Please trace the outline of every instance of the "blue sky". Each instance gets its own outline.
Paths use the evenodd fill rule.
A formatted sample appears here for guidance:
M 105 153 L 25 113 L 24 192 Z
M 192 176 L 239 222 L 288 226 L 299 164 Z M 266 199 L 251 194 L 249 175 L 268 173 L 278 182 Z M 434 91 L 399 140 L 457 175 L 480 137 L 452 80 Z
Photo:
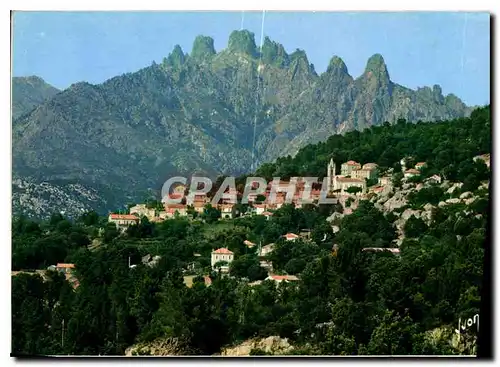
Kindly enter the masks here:
M 445 94 L 454 93 L 470 105 L 480 105 L 490 102 L 490 30 L 489 13 L 400 13 L 266 12 L 264 34 L 283 45 L 290 54 L 297 48 L 304 49 L 319 73 L 325 71 L 329 61 L 333 55 L 340 56 L 346 64 L 351 75 L 357 77 L 363 72 L 368 58 L 375 53 L 383 54 L 392 80 L 397 83 L 412 88 L 440 84 Z M 260 42 L 262 13 L 256 12 L 227 12 L 16 12 L 14 16 L 13 47 L 13 72 L 15 76 L 38 75 L 54 86 L 63 89 L 76 82 L 100 83 L 112 77 L 150 65 L 153 60 L 159 62 L 170 53 L 176 43 L 186 52 L 190 53 L 195 36 L 201 34 L 213 37 L 217 52 L 226 47 L 230 32 L 242 27 L 255 33 L 256 43 Z

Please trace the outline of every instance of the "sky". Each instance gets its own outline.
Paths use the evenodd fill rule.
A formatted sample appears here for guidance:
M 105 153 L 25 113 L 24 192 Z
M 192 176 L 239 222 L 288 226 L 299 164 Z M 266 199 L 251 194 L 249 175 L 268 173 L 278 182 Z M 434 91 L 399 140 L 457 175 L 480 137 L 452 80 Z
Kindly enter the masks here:
M 408 12 L 386 13 L 366 12 L 362 13 L 334 12 L 265 12 L 263 34 L 272 40 L 281 43 L 289 53 L 298 48 L 304 50 L 318 73 L 324 72 L 331 58 L 335 55 L 343 59 L 351 75 L 358 78 L 363 72 L 368 58 L 377 52 L 383 55 L 392 81 L 412 89 L 437 84 L 441 86 L 444 94 L 454 93 L 468 105 L 483 105 L 490 102 L 490 17 L 488 13 L 464 13 L 454 12 L 438 13 Z M 216 52 L 226 48 L 230 32 L 246 28 L 255 34 L 256 44 L 260 45 L 263 12 L 15 12 L 13 18 L 13 76 L 37 75 L 61 90 L 74 83 L 84 81 L 97 85 L 114 76 L 136 71 L 155 62 L 160 63 L 178 43 L 189 54 L 195 37 L 200 34 L 213 37 Z

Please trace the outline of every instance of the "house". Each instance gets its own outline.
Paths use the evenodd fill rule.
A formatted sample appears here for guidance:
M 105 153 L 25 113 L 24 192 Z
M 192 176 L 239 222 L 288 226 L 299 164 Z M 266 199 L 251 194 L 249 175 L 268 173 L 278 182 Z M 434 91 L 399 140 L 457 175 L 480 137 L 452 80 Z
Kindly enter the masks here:
M 384 187 L 380 186 L 376 186 L 372 188 L 371 191 L 375 193 L 381 193 L 384 189 Z
M 274 250 L 275 244 L 273 243 L 267 245 L 262 247 L 260 250 L 259 255 L 260 257 L 264 257 L 266 256 Z
M 268 272 L 273 270 L 272 263 L 271 261 L 265 260 L 260 260 L 259 265 L 260 263 L 260 267 L 261 267 L 268 271 Z
M 58 271 L 67 274 L 71 273 L 75 267 L 75 265 L 70 263 L 58 263 L 55 268 Z
M 350 175 L 351 178 L 355 178 L 364 180 L 365 179 L 370 179 L 375 177 L 375 171 L 371 169 L 360 169 L 358 170 L 353 170 Z
M 132 214 L 137 214 L 139 217 L 144 216 L 148 218 L 150 220 L 155 217 L 155 209 L 150 209 L 146 207 L 146 204 L 137 204 L 129 209 L 129 213 Z
M 300 231 L 299 236 L 306 239 L 310 239 L 311 237 L 311 230 L 309 229 L 304 229 Z
M 219 206 L 221 213 L 221 218 L 225 219 L 229 219 L 233 218 L 233 205 L 231 204 L 224 204 Z
M 389 176 L 383 176 L 378 179 L 378 183 L 380 186 L 384 186 L 389 185 L 392 183 L 392 178 Z
M 337 177 L 334 177 L 334 191 L 339 190 L 341 194 L 343 194 L 351 187 L 358 187 L 362 190 L 360 191 L 362 192 L 366 191 L 366 181 L 362 179 L 356 178 L 351 178 L 339 176 L 335 176 Z
M 187 209 L 186 205 L 182 204 L 165 204 L 166 217 L 170 218 L 174 217 L 176 213 L 181 216 L 186 216 L 187 214 Z
M 278 284 L 284 281 L 287 282 L 292 281 L 296 281 L 299 279 L 295 276 L 291 275 L 270 275 L 264 280 L 271 280 L 277 283 Z
M 229 266 L 228 266 L 234 259 L 234 253 L 228 249 L 226 248 L 219 248 L 211 253 L 211 264 L 212 268 L 215 268 L 215 266 L 218 262 L 223 261 L 227 262 L 228 264 L 220 267 L 221 272 L 228 272 L 229 270 Z
M 361 164 L 357 162 L 351 160 L 347 162 L 346 162 L 341 165 L 341 175 L 344 176 L 349 176 L 353 170 L 357 170 L 361 169 Z
M 426 166 L 426 163 L 424 162 L 418 162 L 417 164 L 416 162 L 415 169 L 420 170 L 425 166 Z
M 434 175 L 430 177 L 426 180 L 426 181 L 430 183 L 438 184 L 442 183 L 440 182 L 442 181 L 440 176 L 438 175 Z
M 282 236 L 283 237 L 288 241 L 294 241 L 301 237 L 293 233 L 288 233 Z
M 202 214 L 204 212 L 204 208 L 206 204 L 205 202 L 198 201 L 194 201 L 192 205 L 193 209 L 198 213 Z
M 356 178 L 364 180 L 365 179 L 371 179 L 376 178 L 377 174 L 377 170 L 378 166 L 374 163 L 367 163 L 360 169 L 356 169 L 352 170 L 350 174 L 351 178 Z
M 130 226 L 131 225 L 136 224 L 139 222 L 139 218 L 135 215 L 129 214 L 110 214 L 108 218 L 108 222 L 113 223 L 119 228 L 124 229 Z
M 404 172 L 404 176 L 405 178 L 409 178 L 413 177 L 418 176 L 420 175 L 420 171 L 416 169 L 409 169 Z
M 266 205 L 262 204 L 254 204 L 253 206 L 255 214 L 260 215 L 266 211 Z
M 378 169 L 378 165 L 375 163 L 367 163 L 363 165 L 362 169 L 376 170 Z

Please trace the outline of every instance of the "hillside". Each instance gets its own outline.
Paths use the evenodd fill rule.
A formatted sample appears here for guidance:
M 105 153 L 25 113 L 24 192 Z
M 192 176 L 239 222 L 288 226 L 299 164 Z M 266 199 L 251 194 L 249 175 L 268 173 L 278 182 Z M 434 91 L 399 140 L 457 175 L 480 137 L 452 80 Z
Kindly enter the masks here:
M 200 36 L 195 39 L 191 54 L 185 54 L 178 45 L 163 61 L 135 72 L 116 77 L 98 85 L 78 82 L 15 121 L 13 132 L 13 169 L 15 175 L 40 181 L 73 183 L 114 192 L 117 202 L 107 198 L 108 209 L 114 209 L 118 202 L 138 200 L 149 190 L 159 191 L 166 178 L 179 174 L 189 175 L 194 171 L 210 175 L 247 173 L 259 164 L 287 154 L 293 155 L 303 146 L 325 140 L 330 135 L 368 127 L 401 118 L 411 121 L 440 120 L 470 115 L 470 109 L 454 95 L 443 96 L 440 86 L 411 90 L 391 81 L 383 57 L 377 54 L 368 59 L 364 73 L 357 78 L 352 77 L 340 57 L 333 56 L 327 71 L 318 76 L 304 51 L 298 50 L 288 55 L 283 46 L 266 37 L 261 54 L 255 44 L 254 35 L 247 31 L 234 31 L 230 36 L 227 48 L 217 54 L 211 37 Z M 255 132 L 255 156 L 252 160 Z
M 29 112 L 39 105 L 48 100 L 61 91 L 52 86 L 39 77 L 35 76 L 31 76 L 27 77 L 12 77 L 12 119 L 14 120 L 24 114 Z
M 281 158 L 274 164 L 264 164 L 257 170 L 268 175 L 324 175 L 328 159 L 343 162 L 346 156 L 364 162 L 378 162 L 381 176 L 388 179 L 371 187 L 366 194 L 335 193 L 339 204 L 284 205 L 269 216 L 255 214 L 220 220 L 208 211 L 197 217 L 178 216 L 162 221 L 142 220 L 121 232 L 105 217 L 90 212 L 71 222 L 59 214 L 39 223 L 17 216 L 12 223 L 12 297 L 12 352 L 17 355 L 217 355 L 221 356 L 276 355 L 479 355 L 490 340 L 487 296 L 492 292 L 486 260 L 491 257 L 490 168 L 475 156 L 491 152 L 491 123 L 489 106 L 474 110 L 470 117 L 432 123 L 409 124 L 402 121 L 330 137 L 326 142 L 305 146 L 295 157 Z M 61 273 L 47 271 L 42 278 L 36 271 L 58 263 L 74 264 L 71 273 L 79 284 L 73 288 Z M 224 248 L 232 253 L 227 277 L 211 264 L 213 250 Z M 409 166 L 419 161 L 426 161 L 418 176 L 403 177 L 400 161 L 404 156 Z M 482 332 L 478 334 L 479 323 L 469 324 L 480 312 Z M 293 241 L 282 237 L 289 233 L 299 234 Z M 462 327 L 459 338 L 455 331 L 459 319 Z M 269 253 L 258 252 L 272 244 Z M 189 285 L 183 281 L 186 276 L 193 277 Z M 248 246 L 248 241 L 264 246 Z

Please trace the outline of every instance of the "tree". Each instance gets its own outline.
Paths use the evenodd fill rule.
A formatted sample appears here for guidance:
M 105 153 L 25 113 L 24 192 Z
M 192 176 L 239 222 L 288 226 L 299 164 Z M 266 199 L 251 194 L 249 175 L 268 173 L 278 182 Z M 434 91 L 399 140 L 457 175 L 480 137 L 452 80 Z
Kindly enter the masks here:
M 419 237 L 424 233 L 425 233 L 428 227 L 425 223 L 421 218 L 416 218 L 413 214 L 407 221 L 404 226 L 404 230 L 406 237 Z
M 352 186 L 348 187 L 345 191 L 351 194 L 355 194 L 362 191 L 362 188 L 357 186 Z
M 204 211 L 202 215 L 202 218 L 209 224 L 215 223 L 221 217 L 221 213 L 218 209 L 211 206 L 211 204 L 207 204 L 204 209 Z

